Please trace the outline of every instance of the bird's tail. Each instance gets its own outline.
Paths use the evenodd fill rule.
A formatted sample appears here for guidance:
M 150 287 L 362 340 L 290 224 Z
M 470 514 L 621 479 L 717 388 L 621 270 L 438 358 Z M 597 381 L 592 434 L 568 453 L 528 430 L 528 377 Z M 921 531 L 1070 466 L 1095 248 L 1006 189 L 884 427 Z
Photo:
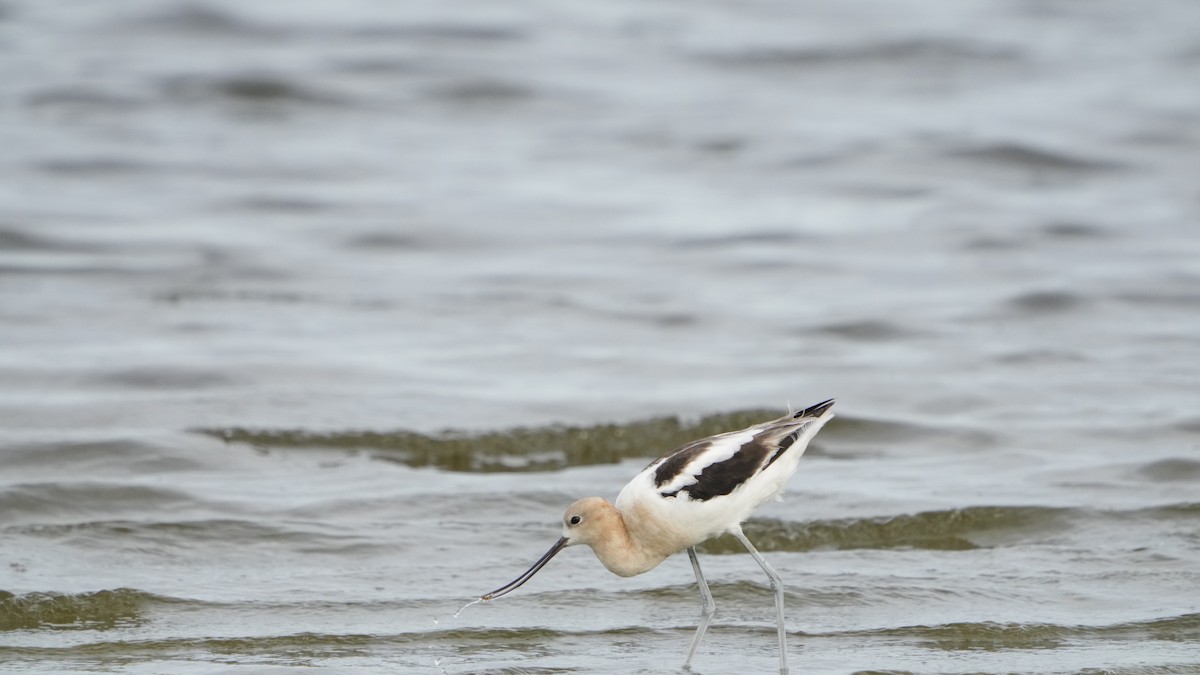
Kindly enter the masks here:
M 822 402 L 796 412 L 791 415 L 793 419 L 819 418 L 823 416 L 834 404 L 836 400 L 831 398 Z

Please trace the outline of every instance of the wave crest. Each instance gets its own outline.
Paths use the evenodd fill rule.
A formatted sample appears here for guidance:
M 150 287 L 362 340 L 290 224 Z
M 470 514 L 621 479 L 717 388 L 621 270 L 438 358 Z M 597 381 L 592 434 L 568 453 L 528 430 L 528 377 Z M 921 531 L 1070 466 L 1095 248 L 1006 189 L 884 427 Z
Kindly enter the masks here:
M 132 589 L 121 588 L 87 593 L 69 594 L 50 592 L 36 592 L 19 595 L 0 590 L 0 631 L 45 628 L 69 629 L 82 628 L 107 628 L 140 620 L 144 604 L 157 596 Z

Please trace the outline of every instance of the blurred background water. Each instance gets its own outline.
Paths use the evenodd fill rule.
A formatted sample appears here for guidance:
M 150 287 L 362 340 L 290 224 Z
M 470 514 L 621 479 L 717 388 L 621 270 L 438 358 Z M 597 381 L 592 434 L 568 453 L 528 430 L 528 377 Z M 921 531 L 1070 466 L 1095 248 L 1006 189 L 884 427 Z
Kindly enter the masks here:
M 837 396 L 839 416 L 818 438 L 783 503 L 766 505 L 746 529 L 787 582 L 792 665 L 797 672 L 1200 673 L 1200 5 L 1186 1 L 969 0 L 962 2 L 458 3 L 0 0 L 0 669 L 19 672 L 496 672 L 676 672 L 700 610 L 686 557 L 632 580 L 611 577 L 587 551 L 569 550 L 517 594 L 452 615 L 465 601 L 514 577 L 557 538 L 560 509 L 580 495 L 613 496 L 648 460 L 684 441 Z M 776 663 L 772 602 L 759 568 L 731 541 L 717 540 L 703 550 L 719 613 L 694 666 L 699 673 L 770 672 Z

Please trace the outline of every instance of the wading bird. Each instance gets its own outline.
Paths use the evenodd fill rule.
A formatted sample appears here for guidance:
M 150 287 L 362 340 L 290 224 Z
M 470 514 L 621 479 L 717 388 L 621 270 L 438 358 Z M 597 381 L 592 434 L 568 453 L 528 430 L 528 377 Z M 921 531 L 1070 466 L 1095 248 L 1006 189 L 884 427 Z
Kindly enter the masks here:
M 522 586 L 566 546 L 588 544 L 605 567 L 619 576 L 631 576 L 647 572 L 675 553 L 686 550 L 694 570 L 703 603 L 699 624 L 683 666 L 688 669 L 715 611 L 715 603 L 700 568 L 695 545 L 727 532 L 739 539 L 767 575 L 775 596 L 781 674 L 788 671 L 784 618 L 784 592 L 781 579 L 743 533 L 740 525 L 765 501 L 780 494 L 795 471 L 810 440 L 832 417 L 833 398 L 779 419 L 688 443 L 652 462 L 623 488 L 614 504 L 600 497 L 588 497 L 572 503 L 564 513 L 562 537 L 530 569 L 513 581 L 479 598 L 482 602 L 498 598 Z

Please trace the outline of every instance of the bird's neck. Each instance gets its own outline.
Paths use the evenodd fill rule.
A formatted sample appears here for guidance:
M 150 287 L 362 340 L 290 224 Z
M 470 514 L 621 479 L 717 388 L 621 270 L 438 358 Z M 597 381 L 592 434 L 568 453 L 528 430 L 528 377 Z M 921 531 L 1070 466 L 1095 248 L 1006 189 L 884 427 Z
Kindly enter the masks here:
M 629 520 L 620 511 L 610 505 L 611 509 L 610 517 L 615 518 L 615 527 L 606 528 L 604 538 L 590 544 L 597 557 L 608 570 L 620 576 L 633 576 L 653 569 L 668 556 L 652 546 L 647 546 L 629 530 Z

